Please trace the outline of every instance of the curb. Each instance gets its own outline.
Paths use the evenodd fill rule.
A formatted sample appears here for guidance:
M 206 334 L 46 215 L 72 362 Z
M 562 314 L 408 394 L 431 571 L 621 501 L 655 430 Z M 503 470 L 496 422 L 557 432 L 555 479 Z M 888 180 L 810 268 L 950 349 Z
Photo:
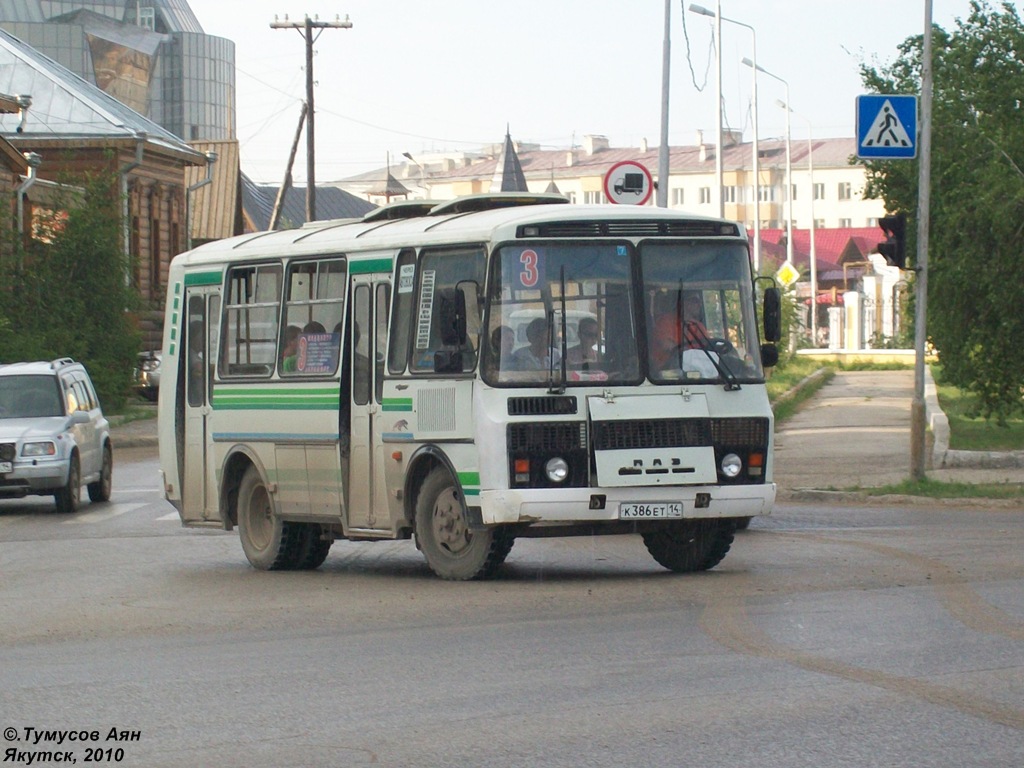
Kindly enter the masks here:
M 926 421 L 934 437 L 931 460 L 933 469 L 952 468 L 1000 469 L 1024 467 L 1024 451 L 1003 452 L 951 450 L 949 446 L 949 427 L 948 418 L 941 409 L 937 395 L 937 388 L 929 366 L 925 366 L 925 395 Z

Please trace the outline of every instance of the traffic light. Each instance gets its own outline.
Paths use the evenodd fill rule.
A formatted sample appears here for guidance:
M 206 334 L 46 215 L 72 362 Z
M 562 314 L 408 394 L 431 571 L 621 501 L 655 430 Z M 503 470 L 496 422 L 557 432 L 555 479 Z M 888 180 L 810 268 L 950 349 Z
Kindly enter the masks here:
M 906 269 L 906 253 L 905 242 L 906 216 L 902 212 L 894 215 L 884 217 L 879 220 L 879 225 L 888 238 L 877 245 L 878 253 L 882 255 L 890 266 L 895 266 L 901 269 Z

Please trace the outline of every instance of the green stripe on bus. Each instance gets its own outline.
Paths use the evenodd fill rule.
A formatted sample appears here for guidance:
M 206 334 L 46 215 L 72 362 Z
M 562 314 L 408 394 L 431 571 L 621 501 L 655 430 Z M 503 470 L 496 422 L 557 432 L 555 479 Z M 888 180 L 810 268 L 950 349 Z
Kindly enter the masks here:
M 393 269 L 393 259 L 387 258 L 380 258 L 361 261 L 350 261 L 348 266 L 350 274 L 387 273 L 391 273 Z
M 269 395 L 285 397 L 298 397 L 310 395 L 332 394 L 337 395 L 340 391 L 340 385 L 321 387 L 297 388 L 282 389 L 278 388 L 247 388 L 218 385 L 215 389 L 215 394 L 238 395 Z
M 413 402 L 412 398 L 383 398 L 381 402 L 382 411 L 394 411 L 411 412 L 413 409 Z
M 465 488 L 468 486 L 479 488 L 480 482 L 479 472 L 459 472 L 457 473 L 460 484 Z
M 331 403 L 285 402 L 262 401 L 258 403 L 235 402 L 225 403 L 214 398 L 213 407 L 214 411 L 239 410 L 271 410 L 275 411 L 290 410 L 329 410 L 337 407 L 337 400 Z
M 222 281 L 222 272 L 198 272 L 194 273 L 186 274 L 184 278 L 184 283 L 186 287 L 191 286 L 198 286 L 219 285 Z

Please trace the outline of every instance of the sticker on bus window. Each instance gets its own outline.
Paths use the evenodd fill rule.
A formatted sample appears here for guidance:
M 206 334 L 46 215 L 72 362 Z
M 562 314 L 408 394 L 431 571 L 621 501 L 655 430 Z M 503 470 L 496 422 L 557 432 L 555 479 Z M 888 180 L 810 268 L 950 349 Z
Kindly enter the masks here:
M 513 282 L 514 286 L 526 289 L 533 289 L 544 282 L 544 263 L 541 252 L 533 248 L 526 248 L 519 254 L 518 264 L 514 264 L 515 278 Z
M 422 278 L 417 324 L 415 348 L 419 350 L 425 350 L 430 348 L 431 323 L 433 314 L 433 305 L 436 270 L 424 270 Z
M 332 333 L 304 333 L 299 336 L 298 349 L 296 363 L 297 372 L 309 374 L 314 373 L 333 373 L 337 366 L 339 347 L 339 335 Z
M 399 272 L 398 293 L 410 293 L 414 290 L 415 268 L 415 264 L 401 265 Z

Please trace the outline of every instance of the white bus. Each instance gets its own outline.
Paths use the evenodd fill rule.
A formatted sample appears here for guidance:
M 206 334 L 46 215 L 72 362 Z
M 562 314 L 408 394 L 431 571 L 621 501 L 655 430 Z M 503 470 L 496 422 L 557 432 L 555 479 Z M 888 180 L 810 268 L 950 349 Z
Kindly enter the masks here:
M 519 537 L 639 533 L 655 561 L 676 572 L 713 568 L 729 550 L 737 522 L 772 510 L 776 490 L 772 478 L 773 422 L 763 370 L 778 360 L 774 345 L 761 342 L 746 234 L 736 223 L 648 207 L 568 205 L 561 196 L 504 194 L 468 197 L 442 203 L 408 202 L 380 209 L 359 220 L 319 221 L 295 230 L 255 233 L 208 244 L 174 258 L 170 268 L 159 403 L 161 468 L 165 493 L 186 526 L 238 527 L 245 556 L 258 569 L 311 569 L 322 564 L 334 539 L 362 541 L 414 538 L 432 571 L 448 580 L 493 575 Z M 764 339 L 779 340 L 778 291 L 763 290 Z

